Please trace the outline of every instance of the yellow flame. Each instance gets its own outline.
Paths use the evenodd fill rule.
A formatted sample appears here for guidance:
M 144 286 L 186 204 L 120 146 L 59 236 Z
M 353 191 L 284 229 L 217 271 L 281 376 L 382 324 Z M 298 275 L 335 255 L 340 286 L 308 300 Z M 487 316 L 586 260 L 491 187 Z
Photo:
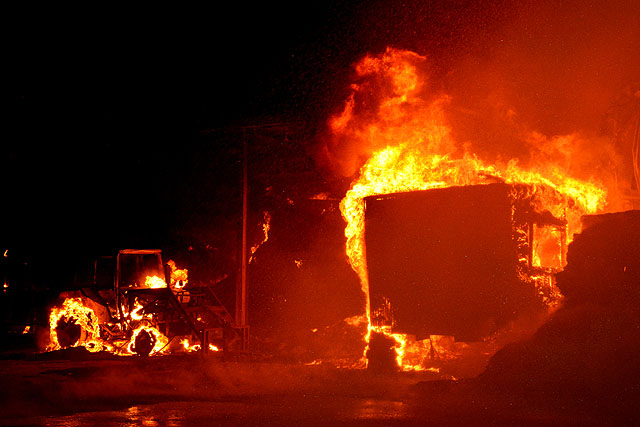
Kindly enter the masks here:
M 263 233 L 263 237 L 262 241 L 251 247 L 251 255 L 249 259 L 249 263 L 253 262 L 254 257 L 253 256 L 258 249 L 265 243 L 268 241 L 270 228 L 271 228 L 271 216 L 269 212 L 265 211 L 263 214 L 263 221 L 262 225 Z
M 172 260 L 170 260 L 166 263 L 170 266 L 171 272 L 170 283 L 172 288 L 177 289 L 182 289 L 188 282 L 188 269 L 178 269 L 175 262 Z
M 158 276 L 153 275 L 155 276 L 146 276 L 145 282 L 145 286 L 149 288 L 166 288 L 167 286 L 166 281 L 161 278 Z
M 184 339 L 181 341 L 181 345 L 182 343 L 184 349 L 188 352 L 193 352 L 198 351 L 202 348 L 200 344 L 196 344 L 192 345 L 190 344 L 188 339 Z M 209 351 L 216 352 L 220 351 L 218 347 L 212 344 L 209 344 Z
M 130 316 L 133 320 L 142 320 L 145 316 L 139 312 L 143 309 L 143 307 L 136 298 L 135 302 L 134 309 L 131 311 Z

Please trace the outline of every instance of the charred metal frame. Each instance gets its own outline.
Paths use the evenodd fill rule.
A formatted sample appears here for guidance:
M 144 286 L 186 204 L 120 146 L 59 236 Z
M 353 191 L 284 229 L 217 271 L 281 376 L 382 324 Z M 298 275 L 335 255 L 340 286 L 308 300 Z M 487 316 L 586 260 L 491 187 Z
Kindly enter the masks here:
M 154 322 L 163 333 L 169 337 L 173 335 L 183 335 L 187 333 L 195 335 L 200 342 L 202 351 L 206 353 L 213 338 L 223 343 L 223 348 L 228 348 L 227 344 L 223 341 L 230 337 L 224 330 L 233 330 L 235 334 L 242 334 L 245 328 L 236 327 L 230 314 L 212 290 L 207 286 L 191 286 L 186 290 L 178 290 L 174 292 L 169 285 L 170 271 L 162 264 L 161 250 L 138 250 L 126 249 L 118 252 L 116 266 L 116 276 L 114 286 L 114 291 L 119 322 L 122 330 L 132 329 L 130 314 L 125 315 L 123 308 L 125 303 L 129 312 L 136 302 L 142 306 L 140 314 L 152 314 Z M 123 256 L 138 256 L 151 255 L 157 258 L 159 271 L 163 271 L 164 279 L 168 286 L 161 288 L 150 288 L 146 286 L 129 286 L 123 282 L 121 267 L 121 258 Z M 206 323 L 199 320 L 204 313 L 213 314 L 214 324 Z M 140 260 L 136 260 L 136 264 L 140 264 Z

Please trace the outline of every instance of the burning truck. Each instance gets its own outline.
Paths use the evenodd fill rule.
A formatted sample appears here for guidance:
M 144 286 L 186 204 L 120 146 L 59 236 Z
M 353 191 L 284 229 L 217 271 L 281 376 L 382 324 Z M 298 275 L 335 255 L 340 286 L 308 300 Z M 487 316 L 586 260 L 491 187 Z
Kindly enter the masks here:
M 518 332 L 533 332 L 560 303 L 563 296 L 555 285 L 555 274 L 564 267 L 567 246 L 581 229 L 580 217 L 604 211 L 607 201 L 607 188 L 588 172 L 571 169 L 575 134 L 547 140 L 556 156 L 538 155 L 527 159 L 481 158 L 475 153 L 473 143 L 456 141 L 449 120 L 451 97 L 436 90 L 429 91 L 425 56 L 388 47 L 382 55 L 367 55 L 354 65 L 355 80 L 342 110 L 330 118 L 322 154 L 331 171 L 355 178 L 339 206 L 345 222 L 346 254 L 353 270 L 358 274 L 366 306 L 356 325 L 362 325 L 364 348 L 362 364 L 370 367 L 394 364 L 402 370 L 437 370 L 433 363 L 436 353 L 453 360 L 471 349 L 466 343 L 489 343 L 483 348 L 477 346 L 474 354 L 486 359 Z
M 47 351 L 81 346 L 92 352 L 106 351 L 119 355 L 152 355 L 178 351 L 216 351 L 234 346 L 246 335 L 242 329 L 235 326 L 231 315 L 210 287 L 204 284 L 196 285 L 188 282 L 188 270 L 177 268 L 175 262 L 170 260 L 163 264 L 161 250 L 141 250 L 127 249 L 119 251 L 116 257 L 102 257 L 95 262 L 92 286 L 78 291 L 64 292 L 60 297 L 65 299 L 60 306 L 53 308 L 50 314 L 50 341 Z
M 566 199 L 550 188 L 519 184 L 492 183 L 486 184 L 369 196 L 365 198 L 365 237 L 368 271 L 371 324 L 374 330 L 407 336 L 414 342 L 428 339 L 432 336 L 449 336 L 460 342 L 480 341 L 495 334 L 523 316 L 533 317 L 557 306 L 562 296 L 555 284 L 555 275 L 565 264 L 567 234 Z M 382 332 L 376 332 L 371 338 L 371 346 L 375 347 L 377 339 L 384 339 Z M 374 351 L 368 355 L 370 364 L 376 364 Z
M 394 364 L 404 370 L 438 369 L 431 366 L 436 352 L 455 359 L 468 350 L 468 342 L 504 343 L 516 323 L 531 323 L 526 327 L 535 329 L 535 323 L 559 306 L 562 296 L 555 285 L 554 274 L 564 266 L 566 247 L 580 227 L 580 216 L 601 209 L 606 192 L 592 183 L 578 181 L 559 174 L 548 178 L 537 172 L 523 171 L 512 164 L 503 170 L 485 164 L 470 155 L 459 159 L 427 153 L 421 143 L 413 146 L 407 144 L 380 150 L 371 157 L 341 203 L 341 212 L 346 221 L 346 251 L 352 267 L 359 276 L 367 304 L 364 320 L 368 325 L 365 337 L 365 363 L 372 367 Z M 478 354 L 486 355 L 497 350 L 497 344 L 492 348 L 478 349 Z

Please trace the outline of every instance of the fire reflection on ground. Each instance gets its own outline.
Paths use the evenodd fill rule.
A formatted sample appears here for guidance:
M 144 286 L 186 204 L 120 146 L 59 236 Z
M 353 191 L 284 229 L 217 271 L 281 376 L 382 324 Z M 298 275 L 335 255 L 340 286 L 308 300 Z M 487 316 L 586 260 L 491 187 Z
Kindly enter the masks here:
M 162 356 L 156 358 L 82 362 L 58 361 L 8 361 L 0 370 L 0 381 L 16 386 L 0 400 L 0 425 L 66 426 L 141 426 L 240 425 L 272 424 L 277 425 L 394 425 L 469 423 L 481 416 L 496 419 L 497 423 L 526 424 L 543 418 L 551 422 L 565 420 L 568 415 L 589 424 L 588 415 L 562 413 L 555 410 L 533 408 L 531 402 L 505 395 L 495 396 L 468 387 L 465 382 L 434 381 L 434 374 L 427 372 L 404 372 L 377 374 L 361 369 L 346 369 L 294 364 L 239 362 L 225 362 L 217 358 L 202 359 L 190 356 L 182 358 Z
M 35 425 L 62 426 L 66 427 L 111 425 L 128 426 L 173 426 L 196 425 L 239 425 L 259 421 L 281 425 L 322 421 L 342 423 L 376 421 L 410 421 L 406 402 L 361 398 L 346 398 L 342 400 L 329 401 L 325 398 L 302 396 L 294 399 L 279 400 L 269 399 L 262 401 L 251 400 L 240 402 L 167 402 L 145 405 L 139 405 L 123 410 L 99 412 L 89 412 L 60 417 L 49 417 L 33 420 Z

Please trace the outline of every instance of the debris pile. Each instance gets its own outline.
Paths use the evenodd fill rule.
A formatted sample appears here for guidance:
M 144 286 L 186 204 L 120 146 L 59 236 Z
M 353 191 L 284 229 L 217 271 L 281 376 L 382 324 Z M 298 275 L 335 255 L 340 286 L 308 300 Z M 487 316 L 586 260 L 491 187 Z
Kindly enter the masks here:
M 564 408 L 583 408 L 589 411 L 623 418 L 640 415 L 637 406 L 640 396 L 640 211 L 629 211 L 618 213 L 584 217 L 585 230 L 570 244 L 565 271 L 558 275 L 558 286 L 566 298 L 563 307 L 528 340 L 505 347 L 492 358 L 486 370 L 479 378 L 481 384 L 496 391 L 521 394 L 528 400 Z

